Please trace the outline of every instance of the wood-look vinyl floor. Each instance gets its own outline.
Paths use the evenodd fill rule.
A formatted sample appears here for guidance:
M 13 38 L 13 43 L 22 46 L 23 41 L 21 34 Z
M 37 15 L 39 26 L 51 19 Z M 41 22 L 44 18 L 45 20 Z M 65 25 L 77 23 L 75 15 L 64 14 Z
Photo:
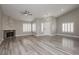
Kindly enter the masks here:
M 38 37 L 32 36 L 26 36 L 24 37 L 17 37 L 13 39 L 6 39 L 1 43 L 0 48 L 0 55 L 79 55 L 79 40 L 76 38 L 72 38 L 57 36 L 45 36 L 41 37 L 43 36 Z

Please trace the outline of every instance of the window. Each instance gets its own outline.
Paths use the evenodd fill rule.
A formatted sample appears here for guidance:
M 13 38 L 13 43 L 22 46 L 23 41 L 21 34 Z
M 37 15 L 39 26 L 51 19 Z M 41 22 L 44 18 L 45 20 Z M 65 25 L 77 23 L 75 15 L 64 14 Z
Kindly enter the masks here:
M 31 32 L 31 24 L 30 23 L 27 23 L 23 24 L 23 32 Z
M 68 23 L 68 32 L 71 32 L 71 23 Z
M 65 24 L 65 32 L 67 32 L 68 31 L 67 26 L 67 24 Z
M 74 30 L 74 23 L 71 23 L 71 32 L 75 31 Z
M 62 30 L 64 33 L 65 29 L 65 24 L 62 24 Z
M 34 22 L 32 25 L 32 31 L 35 32 L 36 32 L 36 24 Z
M 27 24 L 23 24 L 23 32 L 27 32 Z
M 63 23 L 62 26 L 62 32 L 74 32 L 74 23 L 73 22 L 71 23 Z
M 41 32 L 45 31 L 44 30 L 44 23 L 41 23 Z
M 27 24 L 27 32 L 31 32 L 31 24 Z

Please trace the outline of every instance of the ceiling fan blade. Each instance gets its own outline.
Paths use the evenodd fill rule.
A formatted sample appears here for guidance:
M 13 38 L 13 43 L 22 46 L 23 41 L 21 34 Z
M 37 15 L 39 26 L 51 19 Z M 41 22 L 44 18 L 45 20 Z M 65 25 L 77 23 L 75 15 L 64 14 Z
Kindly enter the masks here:
M 26 9 L 23 13 L 22 11 L 21 14 L 33 15 L 28 11 Z

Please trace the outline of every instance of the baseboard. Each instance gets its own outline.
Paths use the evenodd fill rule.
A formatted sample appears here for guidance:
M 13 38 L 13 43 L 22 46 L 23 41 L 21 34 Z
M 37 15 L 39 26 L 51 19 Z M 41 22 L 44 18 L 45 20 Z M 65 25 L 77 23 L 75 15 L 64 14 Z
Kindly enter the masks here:
M 39 34 L 35 35 L 36 36 L 55 36 L 55 34 L 46 35 L 42 34 L 37 35 Z
M 33 35 L 31 34 L 22 34 L 20 35 L 16 35 L 16 37 L 23 36 Z
M 70 37 L 79 38 L 79 36 L 72 35 L 64 34 L 57 34 L 55 35 L 60 35 Z
M 54 34 L 46 35 L 42 34 L 38 34 L 33 36 L 54 36 L 58 35 L 70 37 L 79 38 L 79 36 L 72 35 L 64 34 Z M 16 37 L 23 36 L 32 35 L 34 34 L 23 34 L 19 35 L 16 35 Z

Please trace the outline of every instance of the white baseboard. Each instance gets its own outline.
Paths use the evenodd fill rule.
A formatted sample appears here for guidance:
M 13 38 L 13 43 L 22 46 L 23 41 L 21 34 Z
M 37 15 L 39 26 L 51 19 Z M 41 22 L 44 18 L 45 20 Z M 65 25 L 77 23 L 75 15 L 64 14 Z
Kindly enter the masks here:
M 33 35 L 31 34 L 23 34 L 19 35 L 16 35 L 16 37 L 22 36 Z
M 60 35 L 70 37 L 79 38 L 79 36 L 72 35 L 64 34 L 57 34 L 55 35 Z
M 43 35 L 45 34 L 38 34 L 34 36 L 55 36 L 55 34 Z
M 79 36 L 72 35 L 64 34 L 54 34 L 46 35 L 42 34 L 38 34 L 33 36 L 53 36 L 58 35 L 70 37 L 79 38 Z M 19 36 L 23 36 L 32 35 L 34 34 L 22 34 L 20 35 L 15 35 L 18 37 Z

